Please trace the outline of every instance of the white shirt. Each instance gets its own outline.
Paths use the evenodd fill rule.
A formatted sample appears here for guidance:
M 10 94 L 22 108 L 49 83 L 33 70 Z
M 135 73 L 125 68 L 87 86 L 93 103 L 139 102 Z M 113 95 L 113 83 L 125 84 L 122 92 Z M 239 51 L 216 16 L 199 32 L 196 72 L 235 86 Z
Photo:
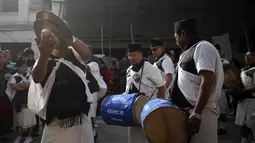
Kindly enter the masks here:
M 10 84 L 16 84 L 17 82 L 15 78 L 16 76 L 17 78 L 17 76 L 22 78 L 22 80 L 18 83 L 30 83 L 32 79 L 32 78 L 31 74 L 27 72 L 26 76 L 21 75 L 23 74 L 16 73 L 13 75 L 12 76 L 9 80 L 7 84 L 7 86 L 6 91 L 5 91 L 8 96 L 11 102 L 14 98 L 16 93 L 16 90 L 12 89 L 10 86 Z M 28 76 L 28 80 L 27 78 Z
M 200 41 L 197 45 L 194 54 L 193 58 L 195 63 L 196 68 L 198 73 L 203 70 L 209 71 L 213 72 L 216 76 L 216 82 L 213 86 L 212 92 L 206 107 L 213 108 L 217 108 L 217 101 L 219 98 L 221 94 L 221 90 L 223 85 L 224 76 L 223 72 L 223 68 L 221 58 L 218 52 L 214 46 L 210 43 L 206 41 Z M 179 68 L 178 73 L 178 85 L 183 94 L 189 102 L 190 104 L 195 105 L 197 101 L 197 97 L 199 90 L 201 81 L 201 77 L 198 75 L 193 74 L 183 70 L 178 64 Z M 183 52 L 180 56 L 180 62 L 185 55 L 189 52 L 190 49 Z
M 223 64 L 229 64 L 229 62 L 224 58 L 221 59 Z
M 104 80 L 103 81 L 103 77 L 100 75 L 100 71 L 99 66 L 96 62 L 91 62 L 87 65 L 90 67 L 90 70 L 92 74 L 97 81 L 99 85 L 100 89 L 106 89 L 107 87 L 107 86 Z
M 171 74 L 173 75 L 174 73 L 174 65 L 172 61 L 168 55 L 167 54 L 163 54 L 165 55 L 163 56 L 158 60 L 156 60 L 158 61 L 154 63 L 154 67 L 155 65 L 157 68 L 157 63 L 158 63 L 162 60 L 163 60 L 162 65 L 162 67 L 164 71 L 163 71 L 159 69 L 162 77 L 165 82 L 166 82 L 167 78 L 167 77 L 166 75 L 170 73 Z
M 130 86 L 133 83 L 139 91 L 139 87 L 140 81 L 136 82 L 138 81 L 134 80 L 136 78 L 141 76 L 142 69 L 143 69 L 142 80 L 141 85 L 140 92 L 145 94 L 146 96 L 151 97 L 157 90 L 157 88 L 164 86 L 164 82 L 162 78 L 158 69 L 154 66 L 149 63 L 150 62 L 145 61 L 144 66 L 143 68 L 142 66 L 138 72 L 136 72 L 131 69 L 132 67 L 131 65 L 127 70 L 127 75 L 126 79 L 127 79 L 126 89 L 125 93 L 128 93 Z

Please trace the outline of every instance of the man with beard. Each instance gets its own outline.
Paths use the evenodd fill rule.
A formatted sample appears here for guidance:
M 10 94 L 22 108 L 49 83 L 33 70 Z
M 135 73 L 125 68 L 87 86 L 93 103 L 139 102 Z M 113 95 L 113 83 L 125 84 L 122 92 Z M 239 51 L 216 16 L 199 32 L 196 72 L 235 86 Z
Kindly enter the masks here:
M 152 97 L 157 90 L 158 90 L 157 98 L 165 98 L 165 93 L 164 82 L 160 74 L 159 70 L 148 62 L 144 60 L 142 51 L 141 44 L 129 44 L 128 47 L 128 57 L 130 61 L 131 65 L 127 70 L 126 79 L 127 83 L 126 85 L 126 89 L 125 93 L 129 94 L 136 93 L 142 93 L 149 97 Z M 144 135 L 143 131 L 141 127 L 129 127 L 128 135 L 129 137 L 129 143 L 147 143 L 147 141 Z
M 188 135 L 191 136 L 190 143 L 217 143 L 217 120 L 219 112 L 218 113 L 217 101 L 221 92 L 221 89 L 223 85 L 224 76 L 223 72 L 223 68 L 220 56 L 215 47 L 210 43 L 201 39 L 198 35 L 196 27 L 195 19 L 187 19 L 181 21 L 175 22 L 174 27 L 175 33 L 175 37 L 177 44 L 183 51 L 180 56 L 176 71 L 175 80 L 174 79 L 171 95 L 172 102 L 185 109 L 189 111 L 188 124 Z
M 8 81 L 11 77 L 13 73 L 12 69 L 8 68 L 5 62 L 6 60 L 6 56 L 4 52 L 2 51 L 0 51 L 0 140 L 5 140 L 7 139 L 3 136 L 7 133 L 11 131 L 13 124 L 13 107 L 9 99 L 7 94 L 5 93 L 6 91 Z

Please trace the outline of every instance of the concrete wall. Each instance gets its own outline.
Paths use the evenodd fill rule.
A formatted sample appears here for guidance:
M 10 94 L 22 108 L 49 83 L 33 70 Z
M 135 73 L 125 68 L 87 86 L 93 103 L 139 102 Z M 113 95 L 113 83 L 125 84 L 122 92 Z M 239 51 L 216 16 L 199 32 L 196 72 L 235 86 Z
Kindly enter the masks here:
M 36 55 L 35 54 L 36 58 L 40 55 L 39 54 L 34 38 L 35 36 L 33 28 L 33 23 L 35 20 L 37 11 L 30 11 L 29 6 L 29 2 L 31 2 L 31 0 L 18 0 L 18 11 L 16 12 L 0 12 L 0 43 L 31 43 L 31 48 L 35 51 Z M 46 0 L 39 0 L 37 1 L 41 4 L 40 5 L 38 9 L 39 11 L 41 6 L 41 10 L 45 9 L 49 9 L 49 3 L 44 4 L 43 2 Z

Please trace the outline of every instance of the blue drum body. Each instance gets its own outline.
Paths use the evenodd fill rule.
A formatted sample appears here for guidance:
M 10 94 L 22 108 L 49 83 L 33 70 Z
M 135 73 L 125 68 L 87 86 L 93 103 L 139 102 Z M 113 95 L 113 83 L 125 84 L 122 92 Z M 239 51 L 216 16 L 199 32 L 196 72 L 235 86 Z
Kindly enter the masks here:
M 147 139 L 150 143 L 182 143 L 187 140 L 186 128 L 187 126 L 187 116 L 183 109 L 174 104 L 170 101 L 165 99 L 158 99 L 158 98 L 150 101 L 145 104 L 141 113 L 141 124 L 144 132 Z M 157 131 L 154 130 L 157 129 L 161 129 Z
M 144 126 L 144 121 L 149 114 L 155 110 L 159 108 L 166 107 L 171 107 L 176 108 L 182 110 L 181 108 L 174 104 L 170 101 L 165 99 L 161 99 L 157 98 L 157 99 L 152 100 L 147 103 L 143 108 L 142 112 L 141 113 L 141 124 L 143 128 Z
M 133 110 L 133 106 L 135 102 L 136 98 L 136 93 L 132 94 L 127 94 L 113 95 L 108 97 L 102 102 L 101 109 L 101 115 L 104 121 L 107 125 L 128 126 L 135 126 L 136 124 L 134 117 Z

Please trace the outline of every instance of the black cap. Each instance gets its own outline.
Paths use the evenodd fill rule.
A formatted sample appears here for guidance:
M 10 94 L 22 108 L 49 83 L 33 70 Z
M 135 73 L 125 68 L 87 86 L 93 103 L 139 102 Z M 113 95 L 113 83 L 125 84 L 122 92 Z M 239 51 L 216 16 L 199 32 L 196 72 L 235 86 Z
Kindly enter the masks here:
M 26 48 L 23 53 L 23 57 L 24 55 L 25 57 L 30 55 L 34 55 L 34 51 L 30 48 Z
M 128 52 L 140 51 L 141 52 L 142 51 L 142 47 L 141 44 L 128 44 Z
M 152 39 L 151 42 L 151 47 L 159 46 L 163 46 L 164 44 L 164 40 L 158 38 L 156 39 Z
M 188 19 L 187 19 L 175 22 L 174 25 L 174 32 L 177 33 L 181 32 L 183 30 L 189 34 L 195 35 L 196 33 L 197 35 L 197 29 L 196 20 L 194 18 L 190 18 Z

